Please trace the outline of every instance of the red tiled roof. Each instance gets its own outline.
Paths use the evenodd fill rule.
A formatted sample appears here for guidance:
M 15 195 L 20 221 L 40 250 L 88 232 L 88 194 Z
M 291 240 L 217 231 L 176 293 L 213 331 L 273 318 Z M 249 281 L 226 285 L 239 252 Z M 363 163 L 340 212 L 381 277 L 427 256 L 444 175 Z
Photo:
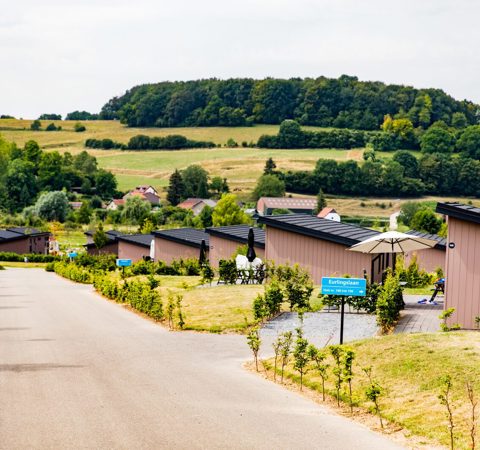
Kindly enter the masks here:
M 336 211 L 334 208 L 326 207 L 325 207 L 318 213 L 317 217 L 321 218 L 325 218 L 328 214 L 332 213 L 336 213 Z

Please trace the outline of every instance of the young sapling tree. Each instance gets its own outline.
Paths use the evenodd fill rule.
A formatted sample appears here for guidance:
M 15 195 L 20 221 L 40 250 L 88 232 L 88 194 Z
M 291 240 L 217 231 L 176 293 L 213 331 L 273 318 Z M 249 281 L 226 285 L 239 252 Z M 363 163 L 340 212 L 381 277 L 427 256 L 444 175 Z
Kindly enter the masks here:
M 276 339 L 272 345 L 274 352 L 274 382 L 276 382 L 276 377 L 278 360 L 281 350 L 283 344 L 284 336 L 279 334 Z
M 449 432 L 450 440 L 450 449 L 453 450 L 454 448 L 454 431 L 455 423 L 454 425 L 452 402 L 451 396 L 452 384 L 452 380 L 450 375 L 444 375 L 440 380 L 442 385 L 440 394 L 438 396 L 440 403 L 446 407 L 447 411 L 448 428 Z
M 307 351 L 309 359 L 313 362 L 315 369 L 320 376 L 322 380 L 322 396 L 324 402 L 325 400 L 325 382 L 328 376 L 327 372 L 329 365 L 325 363 L 326 355 L 324 352 L 322 352 L 312 344 L 308 347 Z
M 344 349 L 343 368 L 343 375 L 344 381 L 348 382 L 349 392 L 349 397 L 350 409 L 352 415 L 353 413 L 352 387 L 353 369 L 352 371 L 353 362 L 355 355 L 354 351 L 349 348 Z
M 257 372 L 259 371 L 258 366 L 258 354 L 260 349 L 261 343 L 261 341 L 258 328 L 254 328 L 248 333 L 247 337 L 247 341 L 248 345 L 252 351 L 254 358 L 256 370 Z
M 288 363 L 291 352 L 292 341 L 293 339 L 293 333 L 290 331 L 286 331 L 288 332 L 283 333 L 282 345 L 280 350 L 281 362 L 281 383 L 283 383 L 284 377 L 284 369 Z
M 175 302 L 173 294 L 170 293 L 168 297 L 167 310 L 167 316 L 169 328 L 171 330 L 175 329 L 174 328 L 174 322 L 173 322 L 175 307 Z
M 177 312 L 177 319 L 178 319 L 177 323 L 180 329 L 183 329 L 185 325 L 184 314 L 183 316 L 182 306 L 183 296 L 179 295 L 177 295 L 175 304 Z
M 308 342 L 303 336 L 303 332 L 301 328 L 297 328 L 296 331 L 297 335 L 293 354 L 294 358 L 294 368 L 299 372 L 300 376 L 300 390 L 303 391 L 303 376 L 307 373 L 309 360 L 307 349 L 308 349 Z
M 474 450 L 476 447 L 476 437 L 477 421 L 476 408 L 479 401 L 476 399 L 473 387 L 473 383 L 470 379 L 466 381 L 466 386 L 468 398 L 471 405 L 471 416 L 470 431 L 470 435 L 471 443 L 470 448 Z
M 365 391 L 366 398 L 374 404 L 375 412 L 379 419 L 380 425 L 383 430 L 383 423 L 379 405 L 379 398 L 383 391 L 381 387 L 372 377 L 372 367 L 367 367 L 362 369 L 369 379 L 369 383 Z
M 343 348 L 339 345 L 335 345 L 330 347 L 330 352 L 333 358 L 335 363 L 335 367 L 333 369 L 333 373 L 335 376 L 335 384 L 337 396 L 337 406 L 340 406 L 340 392 L 342 384 L 343 379 L 342 374 L 342 364 Z

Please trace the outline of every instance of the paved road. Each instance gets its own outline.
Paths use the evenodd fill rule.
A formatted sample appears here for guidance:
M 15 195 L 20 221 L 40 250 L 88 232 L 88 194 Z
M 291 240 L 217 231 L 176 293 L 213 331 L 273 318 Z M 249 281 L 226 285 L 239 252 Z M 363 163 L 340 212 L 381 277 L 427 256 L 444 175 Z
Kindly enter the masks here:
M 0 449 L 192 449 L 196 448 L 333 449 L 389 449 L 400 448 L 388 440 L 299 396 L 244 370 L 241 363 L 250 357 L 243 336 L 184 333 L 173 333 L 97 296 L 89 286 L 77 285 L 38 269 L 11 269 L 0 273 Z

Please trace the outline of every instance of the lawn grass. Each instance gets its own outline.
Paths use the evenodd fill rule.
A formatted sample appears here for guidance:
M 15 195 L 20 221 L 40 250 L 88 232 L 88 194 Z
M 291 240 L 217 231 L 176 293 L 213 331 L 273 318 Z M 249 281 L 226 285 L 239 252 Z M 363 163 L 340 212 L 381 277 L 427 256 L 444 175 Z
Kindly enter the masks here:
M 480 398 L 480 333 L 474 331 L 427 334 L 404 334 L 379 337 L 352 343 L 350 347 L 355 351 L 353 386 L 353 399 L 360 408 L 370 409 L 373 405 L 364 399 L 368 381 L 361 368 L 371 366 L 373 378 L 382 386 L 384 392 L 380 399 L 380 405 L 383 416 L 392 422 L 399 425 L 415 435 L 422 436 L 446 446 L 449 442 L 445 407 L 441 405 L 438 397 L 441 387 L 440 377 L 448 374 L 452 377 L 453 383 L 452 397 L 455 424 L 456 448 L 467 449 L 468 445 L 470 409 L 465 384 L 467 379 L 473 382 L 477 398 Z M 304 377 L 305 385 L 317 391 L 321 391 L 321 379 L 312 370 Z M 330 396 L 335 394 L 334 379 L 331 370 L 334 364 L 329 358 L 329 378 L 326 384 Z M 298 382 L 298 375 L 290 364 L 287 369 L 288 377 Z M 273 365 L 273 360 L 269 360 L 267 366 Z M 346 393 L 342 397 L 347 401 Z
M 15 262 L 11 261 L 5 262 L 0 261 L 0 266 L 2 266 L 6 268 L 45 268 L 47 264 L 48 263 L 30 262 L 27 263 L 23 262 Z

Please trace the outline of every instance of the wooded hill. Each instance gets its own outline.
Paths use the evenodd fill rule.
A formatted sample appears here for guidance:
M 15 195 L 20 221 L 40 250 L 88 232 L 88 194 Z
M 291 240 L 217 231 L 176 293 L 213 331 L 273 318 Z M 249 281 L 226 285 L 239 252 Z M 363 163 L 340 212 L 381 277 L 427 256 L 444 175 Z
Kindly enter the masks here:
M 407 86 L 386 84 L 381 82 L 359 81 L 357 77 L 342 75 L 338 79 L 322 77 L 314 79 L 310 78 L 274 79 L 255 80 L 250 78 L 221 80 L 211 79 L 190 81 L 164 82 L 135 86 L 120 97 L 114 97 L 104 105 L 100 114 L 101 119 L 118 119 L 132 127 L 222 126 L 242 126 L 256 124 L 278 124 L 287 119 L 294 119 L 303 125 L 370 130 L 378 130 L 386 114 L 396 118 L 409 118 L 415 127 L 428 128 L 432 123 L 441 120 L 450 125 L 459 116 L 469 124 L 477 124 L 478 105 L 466 100 L 458 101 L 439 89 L 417 89 Z

